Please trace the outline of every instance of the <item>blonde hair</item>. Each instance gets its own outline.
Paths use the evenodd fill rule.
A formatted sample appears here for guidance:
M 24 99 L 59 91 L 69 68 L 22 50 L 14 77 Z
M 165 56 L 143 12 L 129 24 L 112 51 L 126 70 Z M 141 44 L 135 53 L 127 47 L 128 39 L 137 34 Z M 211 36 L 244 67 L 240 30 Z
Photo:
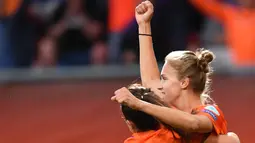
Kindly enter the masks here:
M 167 55 L 165 59 L 167 63 L 168 64 L 177 71 L 178 77 L 180 79 L 187 77 L 190 79 L 190 83 L 193 90 L 195 92 L 200 94 L 200 97 L 203 104 L 208 104 L 214 101 L 211 99 L 209 94 L 210 92 L 211 81 L 210 76 L 213 72 L 212 68 L 210 64 L 215 58 L 214 54 L 210 51 L 208 50 L 200 49 L 195 52 L 191 51 L 174 51 Z

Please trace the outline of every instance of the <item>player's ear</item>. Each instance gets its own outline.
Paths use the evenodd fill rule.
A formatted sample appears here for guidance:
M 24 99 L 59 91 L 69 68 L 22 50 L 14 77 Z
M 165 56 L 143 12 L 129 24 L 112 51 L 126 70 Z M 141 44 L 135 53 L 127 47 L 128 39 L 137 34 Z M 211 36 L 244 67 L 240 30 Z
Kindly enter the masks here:
M 187 77 L 183 79 L 182 78 L 180 85 L 182 89 L 187 89 L 190 83 L 190 79 Z

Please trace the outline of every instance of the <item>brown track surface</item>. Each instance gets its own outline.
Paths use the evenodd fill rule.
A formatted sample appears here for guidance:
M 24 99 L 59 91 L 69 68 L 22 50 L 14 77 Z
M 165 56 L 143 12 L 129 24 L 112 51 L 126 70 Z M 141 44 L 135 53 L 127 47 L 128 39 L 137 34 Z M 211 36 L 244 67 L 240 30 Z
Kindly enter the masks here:
M 0 85 L 0 143 L 121 143 L 130 134 L 124 123 L 120 117 L 119 106 L 115 103 L 111 102 L 110 98 L 113 94 L 114 90 L 122 86 L 129 84 L 132 80 L 128 79 L 122 80 L 93 81 L 75 82 L 23 84 Z M 240 137 L 243 143 L 252 143 L 255 129 L 255 78 L 232 78 L 216 77 L 214 81 L 214 88 L 213 96 L 224 112 L 229 124 L 229 130 L 237 133 Z

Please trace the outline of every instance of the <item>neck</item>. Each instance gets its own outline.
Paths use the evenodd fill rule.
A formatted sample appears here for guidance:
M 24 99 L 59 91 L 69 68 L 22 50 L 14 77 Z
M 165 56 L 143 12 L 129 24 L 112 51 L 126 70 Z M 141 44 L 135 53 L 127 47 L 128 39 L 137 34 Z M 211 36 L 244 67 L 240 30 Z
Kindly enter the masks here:
M 200 95 L 199 94 L 195 94 L 194 92 L 187 91 L 183 91 L 184 93 L 180 96 L 181 97 L 177 99 L 176 104 L 175 104 L 178 109 L 183 111 L 186 112 L 191 113 L 192 109 L 193 109 L 201 105 L 202 105 L 200 98 Z

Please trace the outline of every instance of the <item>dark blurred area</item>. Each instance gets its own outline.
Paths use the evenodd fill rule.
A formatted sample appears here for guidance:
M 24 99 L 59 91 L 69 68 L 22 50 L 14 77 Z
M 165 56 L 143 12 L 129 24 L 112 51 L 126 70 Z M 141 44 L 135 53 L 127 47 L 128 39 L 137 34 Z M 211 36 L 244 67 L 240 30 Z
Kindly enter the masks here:
M 39 66 L 46 67 L 53 66 L 86 65 L 91 64 L 94 62 L 99 63 L 104 62 L 105 58 L 104 57 L 106 52 L 107 26 L 107 2 L 103 0 L 99 2 L 92 0 L 88 0 L 84 1 L 80 0 L 69 0 L 65 1 L 61 0 L 27 0 L 25 1 L 17 1 L 16 11 L 13 9 L 13 13 L 5 17 L 4 21 L 8 21 L 8 24 L 4 24 L 6 30 L 5 34 L 7 34 L 6 44 L 4 48 L 8 46 L 9 50 L 9 54 L 4 54 L 3 61 L 5 61 L 5 58 L 10 58 L 13 62 L 4 64 L 8 67 L 24 67 Z M 6 1 L 6 2 L 10 3 L 12 2 Z
M 139 76 L 139 58 L 138 29 L 134 15 L 135 7 L 143 0 L 6 0 L 0 0 L 0 125 L 0 143 L 78 143 L 82 142 L 93 143 L 119 143 L 131 135 L 122 120 L 118 105 L 109 100 L 115 90 L 123 86 L 127 86 Z M 254 0 L 151 0 L 154 4 L 154 16 L 152 20 L 152 30 L 154 49 L 159 64 L 164 63 L 164 58 L 169 52 L 177 50 L 195 50 L 199 48 L 205 48 L 211 50 L 216 56 L 216 60 L 212 63 L 215 73 L 213 80 L 213 91 L 212 96 L 221 107 L 229 124 L 229 130 L 238 134 L 242 142 L 247 143 L 253 142 L 252 134 L 255 126 L 253 122 L 255 118 L 252 113 L 255 91 L 255 5 Z
M 10 1 L 6 0 L 2 0 L 2 8 L 0 24 L 1 41 L 0 68 L 33 67 L 77 66 L 96 65 L 119 64 L 133 64 L 138 62 L 138 46 L 137 25 L 134 16 L 134 9 L 141 0 L 131 0 L 123 2 L 115 0 L 28 0 L 16 0 Z M 154 41 L 154 47 L 157 58 L 159 62 L 163 62 L 165 56 L 171 51 L 178 50 L 194 49 L 204 47 L 212 50 L 219 57 L 219 61 L 225 60 L 224 65 L 220 62 L 216 66 L 228 69 L 232 67 L 253 67 L 255 63 L 254 59 L 255 55 L 254 50 L 249 48 L 255 43 L 250 43 L 242 44 L 240 40 L 239 49 L 251 53 L 243 57 L 234 54 L 241 54 L 246 52 L 237 53 L 236 46 L 229 44 L 225 40 L 233 40 L 229 34 L 224 32 L 224 28 L 229 29 L 230 25 L 224 22 L 218 21 L 216 17 L 203 15 L 209 13 L 203 11 L 203 7 L 199 6 L 199 2 L 192 5 L 189 0 L 153 0 L 155 7 L 155 13 L 152 22 L 152 29 Z M 236 0 L 213 0 L 220 5 L 229 5 L 243 9 L 245 5 L 241 5 Z M 231 32 L 235 34 L 244 34 L 237 36 L 242 37 L 254 36 L 247 33 Z M 251 9 L 250 15 L 248 14 L 247 18 L 254 19 Z M 246 26 L 253 24 L 254 20 L 250 20 Z M 252 57 L 246 60 L 242 60 L 248 56 Z M 211 7 L 208 11 L 214 12 Z M 252 3 L 245 3 L 252 6 Z M 246 47 L 240 47 L 242 45 L 246 45 Z M 236 23 L 243 27 L 240 23 Z

